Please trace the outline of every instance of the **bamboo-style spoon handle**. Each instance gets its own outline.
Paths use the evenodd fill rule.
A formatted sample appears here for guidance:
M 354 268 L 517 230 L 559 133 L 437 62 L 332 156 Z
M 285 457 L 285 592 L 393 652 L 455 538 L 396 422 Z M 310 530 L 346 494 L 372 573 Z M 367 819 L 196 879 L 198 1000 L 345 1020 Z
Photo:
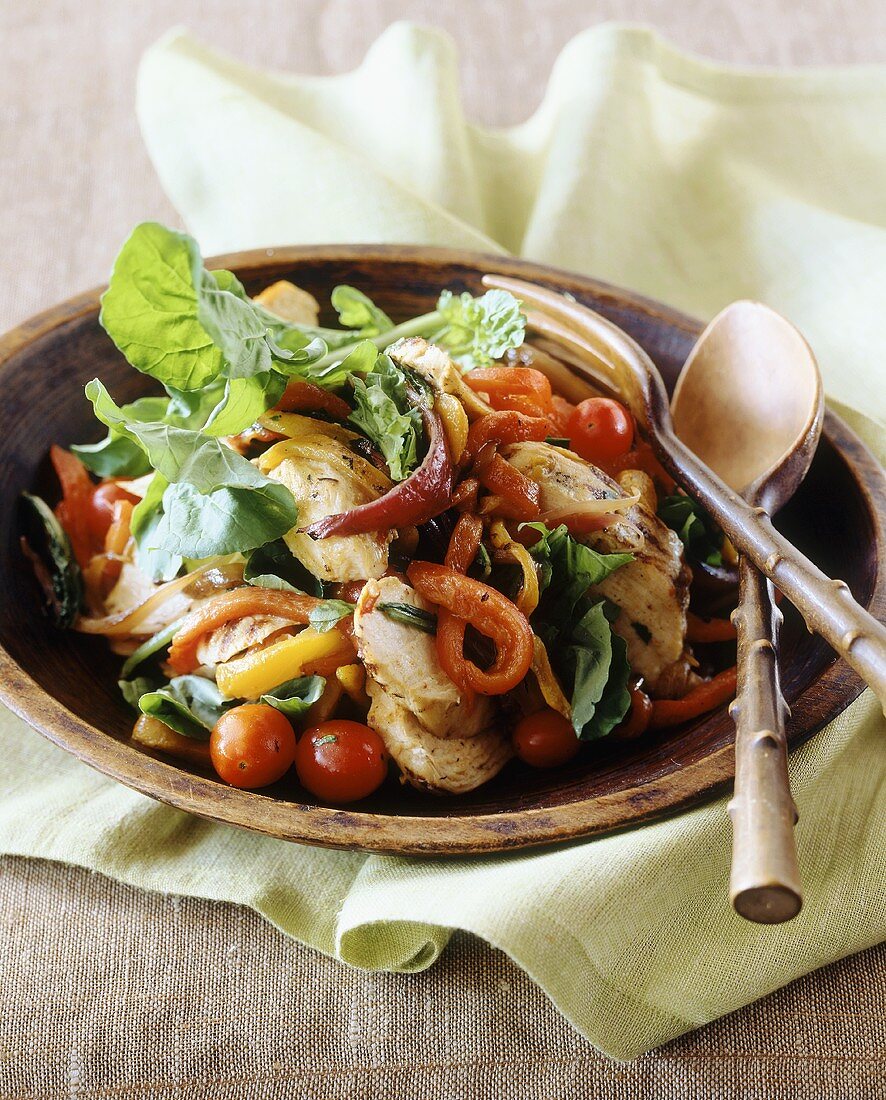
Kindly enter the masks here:
M 776 646 L 782 615 L 775 605 L 771 583 L 743 556 L 739 565 L 740 603 L 732 617 L 738 634 L 738 679 L 736 699 L 729 709 L 736 725 L 736 766 L 734 795 L 728 807 L 733 826 L 733 848 L 730 895 L 735 910 L 747 919 L 763 923 L 780 923 L 794 917 L 803 905 L 794 833 L 798 813 L 789 788 L 785 720 L 789 711 L 780 688 Z
M 653 438 L 658 455 L 664 465 L 709 512 L 737 549 L 757 566 L 802 614 L 808 628 L 823 637 L 875 692 L 882 706 L 886 709 L 886 627 L 856 602 L 844 581 L 831 579 L 776 530 L 764 508 L 751 506 L 716 478 L 672 432 L 665 429 Z

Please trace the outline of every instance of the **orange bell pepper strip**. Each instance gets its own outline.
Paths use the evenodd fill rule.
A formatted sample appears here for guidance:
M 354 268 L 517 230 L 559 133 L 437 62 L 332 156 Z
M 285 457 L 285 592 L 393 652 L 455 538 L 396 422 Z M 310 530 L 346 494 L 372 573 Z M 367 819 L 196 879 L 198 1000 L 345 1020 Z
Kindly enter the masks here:
M 483 446 L 489 443 L 503 444 L 527 441 L 542 441 L 550 434 L 547 420 L 539 416 L 511 410 L 494 412 L 481 417 L 472 424 L 469 430 L 467 443 L 462 458 L 463 463 L 477 458 Z
M 490 586 L 469 578 L 446 566 L 414 561 L 406 571 L 411 583 L 423 598 L 453 613 L 439 620 L 436 640 L 437 652 L 443 669 L 459 687 L 466 686 L 481 694 L 498 695 L 513 689 L 525 678 L 533 658 L 533 633 L 526 618 L 512 602 Z M 479 632 L 494 641 L 497 656 L 490 668 L 483 670 L 464 655 L 464 634 L 468 621 Z
M 552 391 L 550 381 L 541 371 L 530 367 L 490 367 L 475 369 L 467 373 L 463 378 L 475 392 L 486 394 L 492 407 L 500 410 L 513 409 L 528 413 L 534 408 L 536 415 L 545 416 L 552 408 Z
M 346 421 L 352 411 L 349 405 L 340 397 L 310 382 L 298 379 L 292 379 L 288 383 L 281 398 L 275 408 L 284 412 L 326 412 L 335 419 Z
M 465 513 L 460 516 L 452 533 L 444 562 L 447 567 L 463 574 L 467 573 L 476 556 L 483 533 L 483 523 L 476 515 Z
M 658 729 L 677 725 L 706 713 L 733 699 L 736 691 L 736 667 L 733 666 L 694 688 L 681 699 L 661 699 L 653 701 L 650 728 Z
M 497 509 L 498 513 L 509 518 L 525 521 L 536 519 L 541 514 L 540 501 L 540 486 L 511 465 L 498 453 L 494 453 L 478 474 L 481 485 L 503 500 Z
M 297 624 L 308 624 L 311 611 L 323 601 L 308 595 L 249 586 L 237 588 L 214 597 L 186 616 L 170 645 L 168 657 L 169 664 L 177 674 L 185 674 L 197 667 L 196 651 L 203 636 L 228 622 L 250 615 L 275 615 Z
M 462 481 L 453 492 L 450 502 L 450 506 L 461 511 L 472 511 L 476 510 L 480 483 L 477 478 L 470 477 Z
M 80 567 L 84 569 L 94 552 L 93 541 L 89 525 L 89 512 L 91 497 L 95 487 L 86 468 L 77 456 L 54 444 L 50 449 L 50 458 L 62 489 L 62 498 L 55 510 L 56 516 L 70 539 L 74 554 Z
M 704 619 L 690 611 L 687 615 L 687 622 L 686 639 L 690 642 L 703 644 L 733 640 L 736 638 L 736 629 L 730 620 L 721 618 Z

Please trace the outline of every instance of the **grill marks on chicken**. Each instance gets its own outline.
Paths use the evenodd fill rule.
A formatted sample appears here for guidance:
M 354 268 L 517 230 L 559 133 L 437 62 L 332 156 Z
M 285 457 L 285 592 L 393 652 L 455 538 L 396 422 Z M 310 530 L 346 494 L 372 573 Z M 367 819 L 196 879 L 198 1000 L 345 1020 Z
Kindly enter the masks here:
M 433 637 L 410 626 L 390 619 L 379 606 L 385 603 L 403 603 L 428 611 L 428 606 L 413 589 L 394 576 L 368 582 L 361 593 L 354 619 L 358 651 L 367 671 L 366 689 L 371 701 L 367 723 L 380 734 L 389 752 L 411 784 L 422 789 L 456 794 L 471 791 L 493 777 L 513 754 L 509 736 L 495 725 L 496 707 L 488 697 L 478 696 L 469 714 L 460 704 L 459 691 L 439 666 Z

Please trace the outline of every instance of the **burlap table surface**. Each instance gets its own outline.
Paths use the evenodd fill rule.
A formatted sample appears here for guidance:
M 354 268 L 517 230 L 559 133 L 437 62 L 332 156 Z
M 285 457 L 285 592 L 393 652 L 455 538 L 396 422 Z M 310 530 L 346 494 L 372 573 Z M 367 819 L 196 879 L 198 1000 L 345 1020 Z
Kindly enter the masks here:
M 457 936 L 437 968 L 409 977 L 351 971 L 284 938 L 251 913 L 232 906 L 148 895 L 69 867 L 7 858 L 0 861 L 0 1096 L 633 1097 L 876 1097 L 886 1093 L 886 951 L 869 951 L 795 983 L 783 991 L 624 1066 L 611 1063 L 572 1032 L 527 977 L 500 954 L 466 936 Z M 886 8 L 880 1 L 732 4 L 687 0 L 666 13 L 660 3 L 449 0 L 447 4 L 370 0 L 231 3 L 157 0 L 151 4 L 26 2 L 0 4 L 0 156 L 0 330 L 59 298 L 104 280 L 116 246 L 134 222 L 145 217 L 174 220 L 143 152 L 132 109 L 134 68 L 141 50 L 171 24 L 184 21 L 206 40 L 257 64 L 325 73 L 352 66 L 385 23 L 405 15 L 442 25 L 459 40 L 466 105 L 485 123 L 515 122 L 535 107 L 552 60 L 561 45 L 584 25 L 614 16 L 651 20 L 679 44 L 723 60 L 785 64 L 885 60 Z

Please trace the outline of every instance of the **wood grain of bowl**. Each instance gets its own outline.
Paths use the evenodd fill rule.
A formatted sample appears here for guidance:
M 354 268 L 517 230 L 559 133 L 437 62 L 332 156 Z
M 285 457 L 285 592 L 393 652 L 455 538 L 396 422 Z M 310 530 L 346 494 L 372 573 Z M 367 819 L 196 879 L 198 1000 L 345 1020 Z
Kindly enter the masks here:
M 133 717 L 115 688 L 119 663 L 101 639 L 56 630 L 39 611 L 39 595 L 19 546 L 19 493 L 30 488 L 56 499 L 46 455 L 51 444 L 90 441 L 103 435 L 82 392 L 86 380 L 99 375 L 120 403 L 150 391 L 151 382 L 129 367 L 97 324 L 99 290 L 68 300 L 0 338 L 0 399 L 3 416 L 0 471 L 0 698 L 46 737 L 100 771 L 148 795 L 198 815 L 287 839 L 325 846 L 406 854 L 467 855 L 559 842 L 635 825 L 691 805 L 722 791 L 733 776 L 733 726 L 724 708 L 685 726 L 631 743 L 592 743 L 564 769 L 542 772 L 512 762 L 494 781 L 469 796 L 435 799 L 391 780 L 368 801 L 343 809 L 320 805 L 304 796 L 293 775 L 260 793 L 228 788 L 211 774 L 153 754 L 128 742 Z M 232 268 L 253 293 L 278 278 L 290 278 L 326 302 L 333 286 L 344 281 L 362 287 L 396 320 L 429 310 L 442 287 L 479 292 L 481 275 L 491 270 L 568 292 L 622 326 L 647 350 L 671 386 L 702 325 L 663 306 L 581 276 L 502 257 L 424 248 L 345 246 L 270 249 L 217 258 L 211 265 Z M 846 580 L 855 596 L 881 620 L 886 614 L 886 477 L 860 442 L 835 415 L 828 412 L 821 444 L 807 479 L 777 523 L 823 569 Z M 783 634 L 781 675 L 792 714 L 788 729 L 791 746 L 799 745 L 847 706 L 862 691 L 860 680 L 790 614 Z

